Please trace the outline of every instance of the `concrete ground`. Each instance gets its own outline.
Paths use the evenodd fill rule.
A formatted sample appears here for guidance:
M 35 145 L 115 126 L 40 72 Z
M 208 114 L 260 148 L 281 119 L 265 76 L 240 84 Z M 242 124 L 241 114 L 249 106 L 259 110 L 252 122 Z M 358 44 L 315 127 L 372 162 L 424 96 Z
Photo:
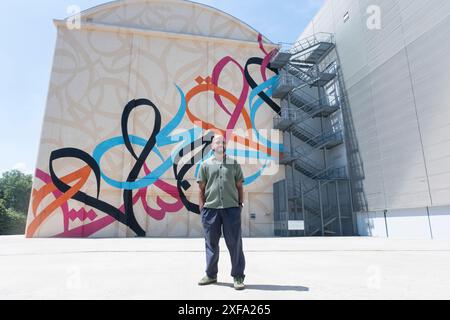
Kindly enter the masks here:
M 450 241 L 413 240 L 393 240 L 369 238 L 294 238 L 244 239 L 247 262 L 247 291 L 237 292 L 231 288 L 230 259 L 223 241 L 220 265 L 219 284 L 206 287 L 198 287 L 197 282 L 203 275 L 205 259 L 202 239 L 103 239 L 99 240 L 45 239 L 26 240 L 22 237 L 0 237 L 0 299 L 188 299 L 192 300 L 213 299 L 239 300 L 258 299 L 270 300 L 285 299 L 450 299 Z

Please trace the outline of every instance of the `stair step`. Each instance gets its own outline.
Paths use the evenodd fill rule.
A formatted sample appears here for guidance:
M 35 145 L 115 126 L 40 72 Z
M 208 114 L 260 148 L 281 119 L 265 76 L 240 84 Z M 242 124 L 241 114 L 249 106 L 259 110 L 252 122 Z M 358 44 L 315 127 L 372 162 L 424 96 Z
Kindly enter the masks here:
M 292 56 L 292 54 L 288 52 L 285 52 L 279 51 L 272 59 L 270 63 L 271 65 L 271 67 L 279 69 L 285 66 L 290 60 Z
M 307 63 L 316 64 L 322 60 L 325 56 L 335 45 L 332 43 L 324 42 L 322 42 L 315 45 L 318 46 L 309 53 L 303 55 L 302 61 Z

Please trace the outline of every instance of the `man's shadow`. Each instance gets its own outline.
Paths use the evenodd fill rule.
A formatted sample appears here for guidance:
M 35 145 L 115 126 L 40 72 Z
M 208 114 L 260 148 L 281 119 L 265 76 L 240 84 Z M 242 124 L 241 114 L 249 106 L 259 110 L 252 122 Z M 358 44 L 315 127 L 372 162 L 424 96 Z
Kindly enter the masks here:
M 278 285 L 277 285 L 247 285 L 245 286 L 246 290 L 268 291 L 289 291 L 308 292 L 309 288 L 301 286 Z M 232 284 L 228 283 L 224 283 L 218 282 L 215 286 L 228 287 L 232 288 L 235 286 Z

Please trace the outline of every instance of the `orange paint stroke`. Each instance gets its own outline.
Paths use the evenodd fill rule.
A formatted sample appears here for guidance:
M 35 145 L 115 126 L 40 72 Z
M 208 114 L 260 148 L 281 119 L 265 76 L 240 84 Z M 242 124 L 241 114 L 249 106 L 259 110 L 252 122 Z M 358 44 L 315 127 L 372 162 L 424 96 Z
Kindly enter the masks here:
M 216 86 L 211 83 L 207 83 L 205 84 L 201 84 L 195 87 L 187 93 L 186 98 L 186 102 L 187 106 L 186 111 L 190 121 L 194 124 L 198 123 L 202 123 L 202 129 L 207 130 L 218 131 L 225 135 L 226 131 L 218 128 L 212 124 L 204 121 L 195 116 L 189 109 L 189 102 L 197 95 L 203 92 L 211 91 L 227 99 L 235 105 L 238 105 L 239 99 L 229 92 L 221 88 Z M 259 143 L 255 142 L 251 139 L 246 138 L 232 134 L 231 139 L 235 142 L 245 146 L 245 147 L 254 149 L 265 153 L 270 156 L 278 157 L 280 153 L 275 152 L 271 149 Z M 242 115 L 248 130 L 252 129 L 252 125 L 250 117 L 247 111 L 243 109 Z
M 91 169 L 88 165 L 66 176 L 61 179 L 66 185 L 74 181 L 79 180 L 76 184 L 60 197 L 56 199 L 45 208 L 38 214 L 36 213 L 39 206 L 44 199 L 46 197 L 51 193 L 57 190 L 56 186 L 52 183 L 47 184 L 38 191 L 33 190 L 32 201 L 32 210 L 35 218 L 27 228 L 26 235 L 27 238 L 32 238 L 42 223 L 62 205 L 73 197 L 76 193 L 80 191 L 87 181 L 91 173 Z

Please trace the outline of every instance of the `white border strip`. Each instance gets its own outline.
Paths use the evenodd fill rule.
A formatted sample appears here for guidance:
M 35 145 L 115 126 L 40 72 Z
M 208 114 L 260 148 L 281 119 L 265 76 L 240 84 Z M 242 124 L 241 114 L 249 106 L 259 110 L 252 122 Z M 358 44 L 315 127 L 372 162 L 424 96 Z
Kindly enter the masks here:
M 130 27 L 120 26 L 102 23 L 94 23 L 81 21 L 81 29 L 74 29 L 70 31 L 99 31 L 125 34 L 129 34 L 165 38 L 182 39 L 195 40 L 209 42 L 211 41 L 227 43 L 231 43 L 239 45 L 260 45 L 257 41 L 252 41 L 233 39 L 211 36 L 207 36 L 191 34 L 159 31 L 143 28 Z M 55 19 L 54 23 L 57 28 L 68 29 L 66 20 L 61 20 Z M 271 49 L 276 48 L 278 45 L 271 43 L 264 43 L 264 45 Z

